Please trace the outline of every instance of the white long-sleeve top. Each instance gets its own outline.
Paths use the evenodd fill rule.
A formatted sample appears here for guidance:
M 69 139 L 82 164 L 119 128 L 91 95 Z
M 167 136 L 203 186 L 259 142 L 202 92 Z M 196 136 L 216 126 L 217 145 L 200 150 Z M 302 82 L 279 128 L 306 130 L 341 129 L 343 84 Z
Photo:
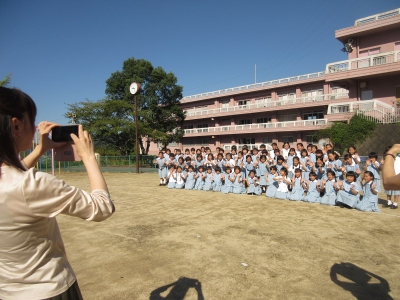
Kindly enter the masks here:
M 7 166 L 2 166 L 0 178 L 0 299 L 43 299 L 53 297 L 67 290 L 77 279 L 67 259 L 65 250 L 57 222 L 55 217 L 61 213 L 93 221 L 101 221 L 111 216 L 115 208 L 112 200 L 107 192 L 103 190 L 96 190 L 90 193 L 69 185 L 53 176 L 33 169 L 23 171 Z

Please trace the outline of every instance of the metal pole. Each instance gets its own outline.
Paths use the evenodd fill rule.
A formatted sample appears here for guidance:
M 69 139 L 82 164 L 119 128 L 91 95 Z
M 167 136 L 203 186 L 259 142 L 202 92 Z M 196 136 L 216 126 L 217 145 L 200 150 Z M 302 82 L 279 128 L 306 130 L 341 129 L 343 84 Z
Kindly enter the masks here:
M 135 94 L 134 98 L 135 106 L 135 124 L 136 138 L 135 143 L 136 151 L 136 173 L 139 173 L 139 153 L 138 130 L 138 109 L 137 98 Z

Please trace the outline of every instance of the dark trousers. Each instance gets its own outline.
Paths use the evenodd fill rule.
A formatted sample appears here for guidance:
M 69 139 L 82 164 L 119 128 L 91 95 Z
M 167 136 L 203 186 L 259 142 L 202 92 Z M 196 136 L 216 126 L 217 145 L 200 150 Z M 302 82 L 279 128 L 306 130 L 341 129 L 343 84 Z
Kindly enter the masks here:
M 83 300 L 83 298 L 78 285 L 77 281 L 75 281 L 75 283 L 67 290 L 61 294 L 58 295 L 47 299 L 45 300 Z

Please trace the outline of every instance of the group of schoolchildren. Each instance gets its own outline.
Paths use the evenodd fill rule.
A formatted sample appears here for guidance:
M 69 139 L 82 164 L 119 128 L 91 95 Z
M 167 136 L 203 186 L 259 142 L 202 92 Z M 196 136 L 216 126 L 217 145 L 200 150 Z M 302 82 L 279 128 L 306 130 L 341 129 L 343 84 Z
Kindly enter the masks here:
M 378 194 L 381 188 L 380 177 L 380 170 L 385 160 L 378 161 L 378 155 L 374 152 L 370 152 L 363 169 L 363 175 L 359 166 L 360 159 L 355 147 L 349 147 L 348 152 L 343 157 L 343 163 L 339 158 L 340 154 L 334 151 L 331 144 L 325 145 L 324 150 L 320 149 L 315 145 L 309 144 L 305 149 L 302 143 L 297 143 L 296 148 L 291 148 L 289 143 L 283 143 L 283 149 L 278 149 L 277 143 L 272 143 L 269 151 L 264 144 L 258 148 L 248 149 L 245 145 L 240 152 L 233 145 L 230 152 L 226 153 L 223 148 L 218 148 L 214 155 L 208 147 L 186 149 L 182 154 L 180 149 L 175 149 L 173 154 L 169 149 L 159 152 L 156 162 L 159 170 L 160 185 L 166 185 L 171 189 L 180 189 L 210 191 L 228 193 L 255 195 L 260 195 L 264 192 L 266 197 L 286 200 L 299 201 L 351 208 L 355 208 L 362 211 L 368 211 L 379 212 L 378 203 Z M 389 203 L 382 206 L 397 210 L 400 191 L 386 191 Z M 359 197 L 362 192 L 364 197 Z

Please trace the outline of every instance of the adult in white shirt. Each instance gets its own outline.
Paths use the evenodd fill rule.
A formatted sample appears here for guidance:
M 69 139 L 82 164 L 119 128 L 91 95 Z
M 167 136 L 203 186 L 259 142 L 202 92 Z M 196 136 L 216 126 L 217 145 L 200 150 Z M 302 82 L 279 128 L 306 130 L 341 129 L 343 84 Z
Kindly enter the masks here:
M 91 193 L 71 186 L 51 175 L 37 171 L 33 167 L 42 155 L 51 148 L 63 145 L 63 143 L 56 143 L 49 139 L 48 135 L 53 128 L 60 125 L 49 122 L 41 122 L 38 126 L 41 135 L 40 143 L 29 156 L 20 161 L 19 153 L 30 148 L 35 132 L 36 105 L 30 97 L 19 90 L 0 87 L 0 242 L 0 299 L 82 299 L 75 275 L 68 261 L 56 219 L 57 214 L 65 214 L 93 221 L 101 221 L 111 216 L 115 209 L 106 184 L 95 158 L 91 136 L 79 124 L 79 136 L 71 135 L 78 153 L 86 167 L 91 187 Z

